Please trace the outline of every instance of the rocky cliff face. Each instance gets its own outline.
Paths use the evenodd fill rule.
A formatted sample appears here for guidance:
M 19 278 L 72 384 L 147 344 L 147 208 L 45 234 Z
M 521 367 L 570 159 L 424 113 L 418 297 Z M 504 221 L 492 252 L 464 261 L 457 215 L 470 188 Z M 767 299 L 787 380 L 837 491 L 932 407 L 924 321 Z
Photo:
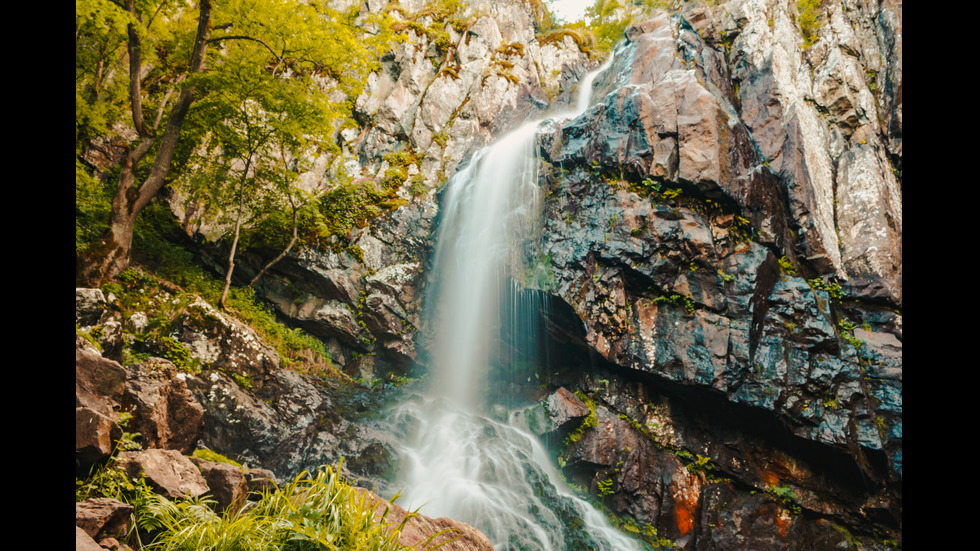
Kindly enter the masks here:
M 576 81 L 595 64 L 568 35 L 547 42 L 535 39 L 534 16 L 529 3 L 508 1 L 484 5 L 473 4 L 447 16 L 428 8 L 424 2 L 367 2 L 361 10 L 390 12 L 402 39 L 383 60 L 383 69 L 372 75 L 356 104 L 357 127 L 339 131 L 343 153 L 327 167 L 322 163 L 304 179 L 328 186 L 339 170 L 368 182 L 397 177 L 404 205 L 387 212 L 343 238 L 351 245 L 340 252 L 306 250 L 288 258 L 260 283 L 259 291 L 291 321 L 328 342 L 334 361 L 354 376 L 374 377 L 393 370 L 405 372 L 419 353 L 422 293 L 438 208 L 436 191 L 474 151 L 525 120 L 542 116 L 549 109 L 569 104 Z M 242 258 L 240 278 L 252 277 L 264 260 L 257 252 Z M 401 154 L 399 162 L 392 161 L 392 154 Z
M 553 390 L 563 384 L 586 398 L 539 430 L 555 444 L 566 474 L 625 518 L 651 527 L 683 549 L 901 548 L 902 514 L 902 124 L 901 3 L 848 1 L 819 7 L 819 25 L 807 24 L 802 4 L 760 0 L 733 0 L 721 5 L 654 14 L 630 28 L 609 69 L 595 80 L 593 106 L 577 119 L 548 123 L 539 135 L 545 214 L 534 277 L 521 279 L 544 299 L 548 355 L 535 374 Z M 307 249 L 280 262 L 257 289 L 288 320 L 326 341 L 334 362 L 349 374 L 369 379 L 406 371 L 427 352 L 422 300 L 438 210 L 438 187 L 473 151 L 519 123 L 568 102 L 575 83 L 595 63 L 567 35 L 552 43 L 535 37 L 531 7 L 517 1 L 472 7 L 453 22 L 409 2 L 396 9 L 381 2 L 366 2 L 362 10 L 390 10 L 402 23 L 407 40 L 396 45 L 357 103 L 358 126 L 339 131 L 343 157 L 307 177 L 323 181 L 342 166 L 347 173 L 378 180 L 396 169 L 403 203 L 346 236 L 352 246 L 342 251 Z M 271 368 L 269 354 L 249 368 L 258 391 L 244 394 L 225 373 L 187 383 L 204 406 L 204 440 L 291 473 L 312 457 L 343 453 L 365 458 L 362 473 L 382 480 L 389 449 L 336 412 L 347 402 L 298 375 Z M 238 274 L 246 281 L 264 261 L 260 251 L 242 257 Z M 409 162 L 394 167 L 392 152 L 410 152 Z M 208 405 L 212 395 L 237 407 Z
M 819 549 L 843 540 L 829 528 L 831 522 L 884 539 L 900 537 L 902 472 L 901 113 L 901 6 L 852 4 L 828 6 L 812 47 L 805 47 L 795 12 L 782 3 L 745 0 L 671 16 L 663 13 L 632 27 L 611 68 L 596 80 L 596 104 L 579 119 L 554 125 L 540 137 L 544 156 L 551 165 L 541 261 L 555 277 L 543 290 L 553 299 L 550 328 L 555 342 L 580 348 L 577 383 L 598 400 L 598 426 L 566 451 L 568 464 L 588 486 L 613 480 L 615 508 L 659 527 L 685 548 L 783 548 L 809 541 Z M 803 514 L 788 514 L 781 502 L 754 497 L 753 491 L 788 497 Z M 725 521 L 755 523 L 757 529 L 732 532 Z

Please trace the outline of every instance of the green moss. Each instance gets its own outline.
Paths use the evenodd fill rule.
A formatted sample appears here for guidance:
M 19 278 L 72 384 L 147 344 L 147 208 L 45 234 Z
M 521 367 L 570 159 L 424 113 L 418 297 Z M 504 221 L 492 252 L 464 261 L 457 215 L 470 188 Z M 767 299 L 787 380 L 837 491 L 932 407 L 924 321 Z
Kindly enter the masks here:
M 800 498 L 791 488 L 790 486 L 782 486 L 782 487 L 770 485 L 766 489 L 766 493 L 782 504 L 782 505 L 795 514 L 800 514 L 802 509 L 796 502 Z
M 230 373 L 231 378 L 243 389 L 248 391 L 252 391 L 253 387 L 250 374 Z
M 653 302 L 660 303 L 667 303 L 682 308 L 690 314 L 695 313 L 695 303 L 692 297 L 676 293 L 669 293 L 655 297 Z
M 597 426 L 596 405 L 594 401 L 579 390 L 575 393 L 588 407 L 590 412 L 583 420 L 576 429 L 567 436 L 564 442 L 566 447 L 574 443 L 579 441 L 584 434 L 586 430 Z
M 782 272 L 785 274 L 792 276 L 796 276 L 798 275 L 797 271 L 795 267 L 792 263 L 786 256 L 783 256 L 778 259 L 778 263 Z
M 203 448 L 196 448 L 192 454 L 192 456 L 208 461 L 232 465 L 244 471 L 244 467 L 239 463 L 217 452 Z
M 155 333 L 133 335 L 133 341 L 131 347 L 131 352 L 134 358 L 144 359 L 150 356 L 162 358 L 170 361 L 180 370 L 192 373 L 199 373 L 202 367 L 201 359 L 193 357 L 188 348 L 172 336 Z
M 807 282 L 812 289 L 817 290 L 822 290 L 826 291 L 832 300 L 839 301 L 842 299 L 843 295 L 842 289 L 839 283 L 832 281 L 825 281 L 820 277 L 807 280 Z
M 582 52 L 593 58 L 599 52 L 594 37 L 591 36 L 586 29 L 561 28 L 561 29 L 552 30 L 537 38 L 541 45 L 562 43 L 566 37 L 571 38 Z
M 102 332 L 101 327 L 94 327 L 87 330 L 83 330 L 76 324 L 76 335 L 81 337 L 101 353 L 103 349 L 99 341 Z
M 608 517 L 611 523 L 622 531 L 635 535 L 655 549 L 678 549 L 673 541 L 668 538 L 659 536 L 657 528 L 650 524 L 641 524 L 632 518 L 622 518 L 616 515 L 609 515 Z
M 412 196 L 417 198 L 425 195 L 428 191 L 428 187 L 425 185 L 424 178 L 420 173 L 411 178 L 410 182 L 409 191 Z
M 697 474 L 710 471 L 714 469 L 709 457 L 707 457 L 697 454 L 696 457 L 691 456 L 690 461 L 684 467 L 692 474 Z
M 752 241 L 755 235 L 755 231 L 749 220 L 741 216 L 735 215 L 732 220 L 731 225 L 728 232 L 730 241 L 733 246 L 743 243 Z
M 462 33 L 472 24 L 472 19 L 462 17 L 466 6 L 461 0 L 434 0 L 426 3 L 423 9 L 416 13 L 409 13 L 405 8 L 394 3 L 389 4 L 384 8 L 389 13 L 397 11 L 406 20 L 392 24 L 392 30 L 399 34 L 411 29 L 417 36 L 426 36 L 435 47 L 438 56 L 444 57 L 453 46 L 447 25 L 457 33 Z

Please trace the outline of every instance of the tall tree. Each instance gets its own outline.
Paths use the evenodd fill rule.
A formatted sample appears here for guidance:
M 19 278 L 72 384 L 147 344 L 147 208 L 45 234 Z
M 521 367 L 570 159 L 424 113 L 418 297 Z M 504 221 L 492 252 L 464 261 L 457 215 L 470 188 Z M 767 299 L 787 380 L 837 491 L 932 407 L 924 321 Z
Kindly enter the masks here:
M 328 139 L 336 123 L 350 114 L 351 105 L 392 37 L 384 20 L 372 21 L 373 33 L 366 33 L 354 23 L 356 12 L 341 13 L 313 0 L 199 0 L 194 4 L 162 0 L 76 0 L 76 159 L 83 157 L 96 135 L 114 135 L 118 141 L 128 133 L 115 130 L 125 121 L 131 135 L 123 144 L 107 228 L 102 237 L 79 253 L 79 281 L 93 286 L 128 267 L 136 218 L 162 188 L 184 172 L 203 165 L 191 162 L 192 154 L 204 144 L 222 142 L 221 127 L 241 129 L 230 118 L 250 105 L 265 118 L 262 122 L 274 136 L 265 142 L 287 143 L 291 149 L 331 146 Z M 127 82 L 125 97 L 119 92 L 121 79 Z M 248 181 L 251 167 L 237 174 Z M 234 146 L 234 140 L 225 140 L 222 147 Z M 235 149 L 230 157 L 237 157 L 242 150 Z M 125 58 L 125 72 L 118 64 Z

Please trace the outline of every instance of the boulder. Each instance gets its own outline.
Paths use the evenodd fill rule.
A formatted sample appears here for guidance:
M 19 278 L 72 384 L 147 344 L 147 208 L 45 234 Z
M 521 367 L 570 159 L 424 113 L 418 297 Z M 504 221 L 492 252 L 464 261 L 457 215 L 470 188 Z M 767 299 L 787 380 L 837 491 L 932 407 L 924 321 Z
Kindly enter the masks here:
M 126 536 L 132 527 L 130 521 L 135 510 L 132 505 L 110 498 L 91 498 L 81 502 L 76 502 L 76 527 L 82 530 L 91 538 L 101 538 L 107 536 L 115 538 Z
M 281 369 L 269 374 L 260 390 L 249 390 L 225 373 L 211 371 L 187 378 L 188 386 L 205 410 L 202 441 L 209 447 L 248 465 L 260 465 L 275 472 L 280 477 L 293 477 L 315 464 L 336 462 L 342 457 L 357 458 L 365 454 L 382 436 L 371 430 L 366 423 L 356 424 L 352 421 L 363 412 L 382 408 L 377 393 L 355 388 L 339 388 L 316 377 L 289 370 Z M 373 462 L 364 462 L 368 470 L 374 471 Z M 370 472 L 355 472 L 361 476 L 371 476 Z M 381 485 L 383 480 L 371 480 Z
M 117 425 L 119 409 L 125 383 L 125 370 L 116 362 L 103 357 L 88 345 L 84 339 L 76 336 L 76 450 L 77 472 L 86 473 L 91 466 L 105 458 L 111 453 L 116 442 L 122 435 L 122 429 Z
M 113 419 L 118 418 L 118 409 L 122 399 L 125 386 L 126 372 L 118 362 L 104 358 L 96 351 L 88 347 L 84 340 L 76 336 L 76 407 L 86 407 Z
M 209 461 L 194 457 L 189 458 L 198 467 L 210 490 L 210 495 L 217 501 L 217 511 L 222 512 L 229 510 L 235 512 L 241 509 L 245 504 L 249 491 L 249 483 L 241 468 L 229 464 Z
M 356 488 L 364 500 L 368 499 L 375 503 L 375 516 L 378 520 L 384 516 L 386 524 L 399 525 L 409 516 L 400 534 L 399 544 L 408 547 L 412 547 L 420 551 L 428 551 L 438 549 L 442 551 L 493 551 L 493 547 L 488 538 L 477 529 L 467 524 L 444 517 L 432 518 L 419 514 L 410 515 L 408 511 L 396 504 L 388 502 L 366 489 Z M 426 541 L 426 545 L 419 545 Z
M 199 469 L 189 458 L 174 450 L 150 449 L 141 451 L 123 451 L 118 456 L 118 464 L 129 476 L 135 478 L 143 476 L 156 491 L 171 499 L 184 496 L 196 497 L 209 492 L 209 488 Z
M 204 409 L 188 389 L 186 382 L 186 374 L 178 371 L 175 365 L 166 360 L 155 358 L 150 359 L 127 367 L 128 377 L 123 407 L 133 413 L 134 419 L 131 431 L 140 433 L 144 448 L 174 449 L 184 454 L 192 453 L 202 433 Z
M 261 468 L 250 468 L 245 474 L 248 492 L 253 495 L 261 494 L 266 491 L 273 491 L 278 487 L 278 482 L 275 473 L 270 470 Z
M 550 419 L 556 428 L 560 430 L 566 429 L 585 418 L 590 414 L 590 409 L 581 399 L 567 389 L 563 387 L 556 391 L 547 398 L 547 408 L 550 415 Z
M 81 474 L 87 473 L 91 467 L 109 456 L 112 452 L 116 443 L 122 436 L 122 430 L 114 420 L 92 409 L 84 407 L 76 407 L 76 471 Z
M 107 308 L 107 302 L 104 295 L 100 289 L 88 288 L 76 288 L 76 301 L 75 305 L 76 313 L 76 325 L 83 327 L 97 325 L 100 321 Z
M 192 356 L 208 367 L 234 373 L 251 375 L 256 386 L 261 386 L 262 379 L 267 373 L 280 369 L 280 359 L 278 353 L 255 333 L 252 328 L 215 308 L 199 297 L 195 297 L 187 309 L 181 321 L 180 340 L 190 351 Z
M 105 551 L 95 540 L 80 527 L 76 526 L 76 534 L 75 539 L 76 551 Z

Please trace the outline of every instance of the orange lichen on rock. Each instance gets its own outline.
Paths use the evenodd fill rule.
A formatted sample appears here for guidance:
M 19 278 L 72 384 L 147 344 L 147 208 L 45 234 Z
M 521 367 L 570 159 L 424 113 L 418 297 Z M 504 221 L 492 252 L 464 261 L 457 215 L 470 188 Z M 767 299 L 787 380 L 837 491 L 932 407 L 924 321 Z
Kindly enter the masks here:
M 684 485 L 680 487 L 676 487 L 672 493 L 674 504 L 674 514 L 679 534 L 683 536 L 691 532 L 694 526 L 694 522 L 701 492 L 700 490 L 701 482 L 700 478 L 692 475 L 686 480 Z
M 790 528 L 792 524 L 793 518 L 786 509 L 779 507 L 776 511 L 775 523 L 781 540 L 785 541 Z

